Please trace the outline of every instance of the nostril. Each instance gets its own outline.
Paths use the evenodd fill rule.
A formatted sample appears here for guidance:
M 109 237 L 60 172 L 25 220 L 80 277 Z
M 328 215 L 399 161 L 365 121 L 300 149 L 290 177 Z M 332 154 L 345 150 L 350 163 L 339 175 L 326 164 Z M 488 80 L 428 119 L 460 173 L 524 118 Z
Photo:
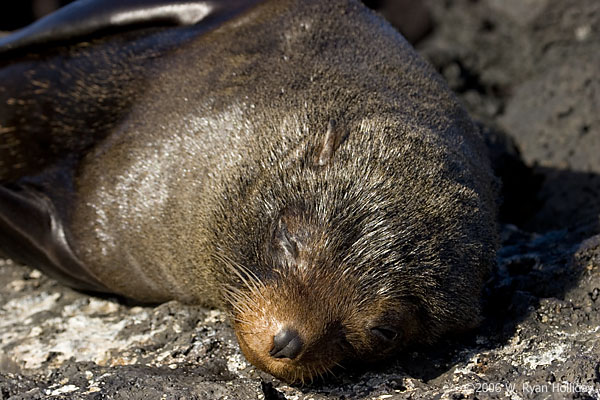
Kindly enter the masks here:
M 273 346 L 269 354 L 274 358 L 285 358 L 294 359 L 301 353 L 303 343 L 297 331 L 289 328 L 284 328 L 273 337 Z

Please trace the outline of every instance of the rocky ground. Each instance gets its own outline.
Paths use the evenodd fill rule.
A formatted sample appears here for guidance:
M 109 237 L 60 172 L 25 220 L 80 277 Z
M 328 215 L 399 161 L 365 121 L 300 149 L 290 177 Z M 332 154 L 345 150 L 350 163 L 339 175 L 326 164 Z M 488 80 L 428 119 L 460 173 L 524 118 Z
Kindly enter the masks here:
M 528 168 L 503 155 L 496 157 L 505 180 L 507 205 L 503 210 L 502 248 L 498 256 L 498 265 L 486 292 L 485 322 L 469 337 L 449 338 L 435 348 L 418 348 L 387 364 L 339 371 L 334 378 L 304 386 L 289 386 L 253 368 L 243 357 L 222 312 L 189 307 L 173 302 L 154 307 L 127 304 L 119 299 L 91 297 L 66 288 L 31 269 L 0 260 L 0 399 L 291 399 L 489 399 L 600 399 L 600 159 L 600 31 L 600 3 L 595 0 L 445 0 L 428 4 L 433 31 L 416 46 L 442 73 L 475 118 L 481 121 L 492 142 L 513 140 Z

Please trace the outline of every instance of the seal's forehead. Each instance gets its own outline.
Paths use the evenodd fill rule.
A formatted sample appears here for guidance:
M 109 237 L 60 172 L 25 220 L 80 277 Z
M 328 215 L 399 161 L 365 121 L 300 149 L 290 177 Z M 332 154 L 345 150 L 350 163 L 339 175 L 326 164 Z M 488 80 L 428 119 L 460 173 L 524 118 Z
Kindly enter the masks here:
M 115 29 L 126 30 L 141 26 L 163 26 L 206 25 L 207 29 L 212 29 L 241 13 L 262 0 L 213 0 L 195 1 L 173 0 L 78 0 L 41 19 L 26 27 L 0 39 L 0 54 L 10 51 L 25 48 L 30 46 L 67 41 L 75 41 L 93 36 L 101 32 Z

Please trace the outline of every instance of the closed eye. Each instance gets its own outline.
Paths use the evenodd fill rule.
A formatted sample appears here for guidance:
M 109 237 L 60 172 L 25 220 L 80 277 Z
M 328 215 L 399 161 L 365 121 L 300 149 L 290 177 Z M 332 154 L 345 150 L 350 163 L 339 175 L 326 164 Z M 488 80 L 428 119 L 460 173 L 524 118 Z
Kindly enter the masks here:
M 372 328 L 371 329 L 371 333 L 378 338 L 385 342 L 391 342 L 395 340 L 398 336 L 398 332 L 395 330 L 389 327 L 374 327 Z

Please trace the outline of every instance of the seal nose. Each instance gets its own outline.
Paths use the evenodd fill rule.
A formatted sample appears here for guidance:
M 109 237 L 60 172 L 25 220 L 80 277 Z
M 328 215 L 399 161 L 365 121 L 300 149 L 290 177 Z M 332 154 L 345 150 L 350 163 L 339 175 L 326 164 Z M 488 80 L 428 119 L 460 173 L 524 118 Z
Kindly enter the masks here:
M 273 338 L 273 346 L 269 354 L 274 358 L 285 358 L 294 359 L 299 355 L 302 349 L 302 341 L 297 331 L 289 328 L 284 328 L 277 333 Z

